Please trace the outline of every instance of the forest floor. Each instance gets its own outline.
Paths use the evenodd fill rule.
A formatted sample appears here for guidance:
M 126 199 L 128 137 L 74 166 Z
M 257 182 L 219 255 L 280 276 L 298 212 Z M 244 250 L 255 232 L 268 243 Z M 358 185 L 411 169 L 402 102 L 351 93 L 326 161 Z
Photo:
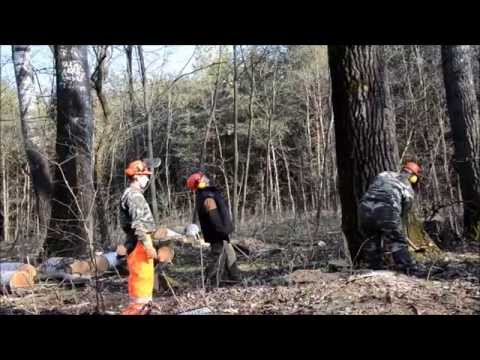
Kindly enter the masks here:
M 480 248 L 474 246 L 453 252 L 443 252 L 438 258 L 422 261 L 429 268 L 435 270 L 423 277 L 408 276 L 390 271 L 351 270 L 345 259 L 338 217 L 325 216 L 318 236 L 312 241 L 315 225 L 302 219 L 293 219 L 266 226 L 250 224 L 237 234 L 235 240 L 248 244 L 251 251 L 248 255 L 239 255 L 239 267 L 244 273 L 243 283 L 219 288 L 202 288 L 200 260 L 200 247 L 189 244 L 182 244 L 176 247 L 174 263 L 168 270 L 168 275 L 179 283 L 174 288 L 155 295 L 154 299 L 156 306 L 152 314 L 176 314 L 205 307 L 210 314 L 414 314 L 480 314 Z M 127 278 L 114 273 L 91 284 L 75 285 L 41 282 L 34 289 L 20 295 L 0 296 L 0 314 L 119 314 L 127 302 Z

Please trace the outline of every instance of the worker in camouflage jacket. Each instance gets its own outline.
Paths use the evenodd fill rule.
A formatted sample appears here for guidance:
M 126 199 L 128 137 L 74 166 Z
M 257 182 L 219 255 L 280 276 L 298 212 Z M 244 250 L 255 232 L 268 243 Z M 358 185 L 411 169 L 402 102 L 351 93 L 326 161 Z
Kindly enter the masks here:
M 143 194 L 148 185 L 149 179 L 155 164 L 145 160 L 137 160 L 130 163 L 125 171 L 130 184 L 121 197 L 120 216 L 120 224 L 126 235 L 127 261 L 129 273 L 128 284 L 128 288 L 130 300 L 130 304 L 122 313 L 126 315 L 136 315 L 145 313 L 149 311 L 149 305 L 152 300 L 154 281 L 154 261 L 157 257 L 156 249 L 154 248 L 152 236 L 156 229 L 155 222 L 150 208 Z
M 212 284 L 220 285 L 220 283 L 233 283 L 241 281 L 241 275 L 237 265 L 237 260 L 234 248 L 230 243 L 229 234 L 233 231 L 233 227 L 228 209 L 223 196 L 217 188 L 211 185 L 207 176 L 200 172 L 191 175 L 187 181 L 187 187 L 196 193 L 197 212 L 203 236 L 206 242 L 210 243 L 210 252 L 208 258 L 208 263 L 206 269 L 206 278 Z M 198 236 L 199 230 L 195 224 L 189 224 L 186 229 L 186 234 L 190 236 Z
M 408 214 L 412 207 L 414 198 L 414 186 L 416 186 L 421 169 L 416 163 L 407 162 L 400 172 L 385 171 L 376 176 L 366 192 L 362 197 L 358 208 L 360 230 L 364 239 L 364 251 L 369 267 L 373 269 L 384 269 L 383 251 L 384 245 L 389 245 L 395 265 L 396 270 L 408 273 L 418 270 L 412 259 L 408 249 L 408 242 L 405 228 L 408 220 Z

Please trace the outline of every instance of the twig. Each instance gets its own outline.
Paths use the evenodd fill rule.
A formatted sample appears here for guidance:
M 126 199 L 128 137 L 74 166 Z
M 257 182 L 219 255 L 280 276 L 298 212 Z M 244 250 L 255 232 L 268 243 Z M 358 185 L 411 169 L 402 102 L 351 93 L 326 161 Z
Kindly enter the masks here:
M 168 279 L 168 278 L 165 273 L 163 269 L 161 273 L 165 280 L 167 284 L 167 285 L 172 293 L 173 296 L 179 306 L 182 312 L 184 309 L 181 303 L 177 297 Z

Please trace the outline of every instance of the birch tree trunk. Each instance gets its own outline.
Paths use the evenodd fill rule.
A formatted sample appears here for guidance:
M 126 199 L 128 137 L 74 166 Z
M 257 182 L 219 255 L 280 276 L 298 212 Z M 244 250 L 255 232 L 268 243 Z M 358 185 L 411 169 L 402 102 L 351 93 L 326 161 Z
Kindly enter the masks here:
M 255 93 L 255 77 L 253 60 L 252 59 L 251 68 L 250 85 L 249 108 L 249 121 L 248 130 L 247 151 L 245 167 L 245 171 L 243 195 L 241 213 L 240 217 L 243 224 L 245 213 L 245 209 L 247 196 L 248 184 L 248 178 L 249 172 L 250 160 L 252 141 L 252 135 L 254 120 L 254 110 L 253 105 Z
M 237 92 L 237 49 L 235 45 L 233 47 L 233 67 L 234 71 L 233 88 L 234 117 L 234 168 L 233 191 L 233 208 L 232 215 L 233 228 L 235 229 L 237 221 L 238 199 L 238 165 L 239 161 L 238 144 L 238 115 Z
M 50 203 L 52 192 L 52 183 L 49 164 L 45 151 L 45 144 L 43 130 L 43 126 L 41 118 L 35 115 L 34 101 L 35 99 L 34 84 L 34 77 L 30 60 L 30 53 L 31 47 L 28 45 L 12 45 L 12 55 L 15 73 L 20 112 L 20 117 L 24 148 L 26 153 L 30 171 L 30 175 L 32 182 L 36 200 L 36 211 L 38 215 L 42 232 L 46 230 L 50 208 Z

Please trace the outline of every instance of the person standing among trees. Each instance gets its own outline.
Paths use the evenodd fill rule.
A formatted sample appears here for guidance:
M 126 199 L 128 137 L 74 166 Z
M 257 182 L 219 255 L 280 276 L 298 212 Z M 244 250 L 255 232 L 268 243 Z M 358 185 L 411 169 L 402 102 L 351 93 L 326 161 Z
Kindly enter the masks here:
M 360 230 L 364 238 L 364 249 L 368 266 L 376 270 L 385 268 L 383 257 L 384 240 L 388 240 L 395 265 L 395 269 L 409 274 L 420 271 L 418 265 L 414 263 L 408 250 L 408 241 L 405 229 L 408 219 L 408 214 L 412 208 L 414 197 L 414 187 L 417 186 L 421 169 L 419 165 L 413 162 L 407 162 L 400 172 L 385 171 L 376 176 L 366 192 L 361 198 L 358 209 Z
M 141 315 L 149 313 L 153 294 L 154 282 L 154 261 L 157 257 L 157 253 L 154 247 L 152 236 L 156 229 L 155 222 L 150 208 L 143 194 L 147 187 L 149 181 L 149 177 L 152 173 L 152 163 L 142 160 L 137 160 L 130 163 L 125 170 L 125 174 L 129 180 L 129 185 L 121 197 L 120 220 L 121 227 L 127 235 L 127 239 L 125 244 L 127 249 L 127 261 L 129 274 L 128 283 L 128 289 L 130 300 L 130 305 L 121 313 L 124 315 Z
M 233 230 L 232 222 L 224 198 L 220 192 L 216 187 L 211 185 L 210 181 L 206 175 L 200 172 L 196 172 L 189 177 L 187 181 L 187 187 L 192 191 L 196 192 L 196 200 L 198 217 L 203 235 L 206 242 L 210 243 L 211 249 L 206 270 L 206 277 L 208 281 L 214 281 L 218 285 L 222 282 L 237 282 L 241 281 L 241 277 L 240 272 L 237 266 L 237 261 L 235 251 L 230 242 L 229 235 Z M 186 229 L 186 235 L 193 236 L 197 236 L 199 232 L 198 227 L 194 224 L 189 224 Z

